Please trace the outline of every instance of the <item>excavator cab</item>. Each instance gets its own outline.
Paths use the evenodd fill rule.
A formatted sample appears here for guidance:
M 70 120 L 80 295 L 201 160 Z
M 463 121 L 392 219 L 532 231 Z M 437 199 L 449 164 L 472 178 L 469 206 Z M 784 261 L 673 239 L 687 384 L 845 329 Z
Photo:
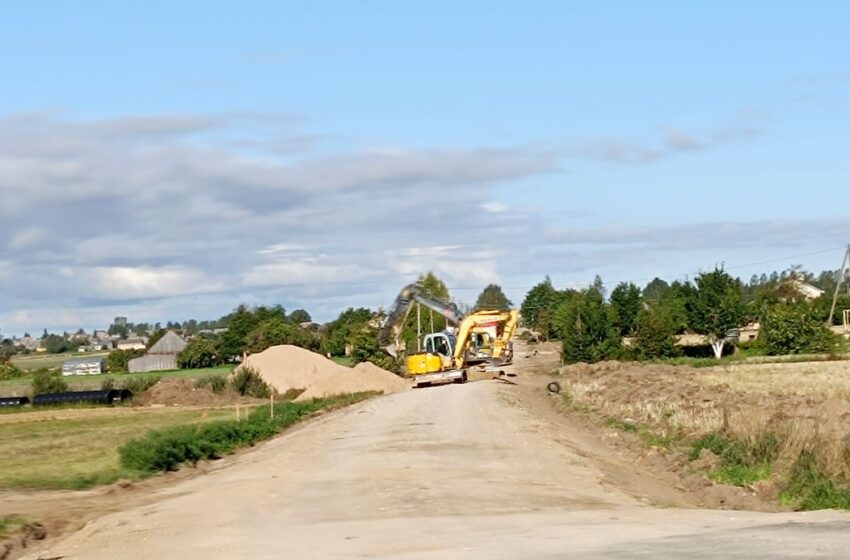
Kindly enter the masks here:
M 426 335 L 423 339 L 423 352 L 408 356 L 406 360 L 406 367 L 408 374 L 413 375 L 425 374 L 439 372 L 452 367 L 452 357 L 454 349 L 455 337 L 445 332 L 439 332 Z

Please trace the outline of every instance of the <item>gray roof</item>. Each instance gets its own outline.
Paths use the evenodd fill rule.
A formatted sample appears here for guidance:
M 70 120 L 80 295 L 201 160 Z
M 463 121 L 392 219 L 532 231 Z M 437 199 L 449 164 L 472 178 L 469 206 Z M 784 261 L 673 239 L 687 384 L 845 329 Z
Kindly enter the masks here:
M 148 354 L 178 354 L 187 346 L 187 342 L 173 331 L 169 330 L 166 334 L 149 349 Z

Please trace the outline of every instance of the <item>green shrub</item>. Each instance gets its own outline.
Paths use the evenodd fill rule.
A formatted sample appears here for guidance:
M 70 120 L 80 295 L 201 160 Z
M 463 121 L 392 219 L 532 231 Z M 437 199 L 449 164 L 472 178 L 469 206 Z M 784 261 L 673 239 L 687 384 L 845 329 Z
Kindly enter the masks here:
M 841 342 L 841 338 L 830 331 L 818 316 L 816 310 L 806 302 L 794 303 L 788 303 L 776 304 L 766 312 L 763 318 L 759 339 L 767 354 L 774 355 L 836 352 Z
M 319 399 L 303 403 L 288 402 L 276 404 L 274 410 L 274 418 L 270 418 L 270 407 L 266 406 L 256 408 L 245 421 L 218 421 L 198 426 L 186 425 L 150 432 L 142 438 L 133 440 L 123 445 L 119 450 L 121 464 L 124 468 L 143 473 L 151 473 L 175 470 L 185 463 L 196 464 L 199 460 L 219 458 L 237 449 L 271 437 L 310 413 L 329 406 L 356 402 L 371 395 L 367 393 L 331 399 Z
M 198 378 L 193 385 L 197 388 L 208 388 L 216 394 L 223 394 L 226 390 L 228 385 L 226 376 L 218 374 Z
M 135 396 L 149 389 L 155 385 L 161 380 L 161 376 L 153 375 L 145 375 L 143 376 L 135 377 L 125 380 L 117 385 L 115 388 L 130 390 Z
M 7 363 L 0 364 L 0 380 L 7 380 L 19 378 L 25 375 L 25 373 L 8 361 Z
M 59 371 L 49 370 L 45 368 L 41 368 L 34 373 L 32 384 L 32 392 L 34 396 L 41 394 L 63 392 L 68 390 L 68 384 Z
M 230 385 L 239 395 L 260 398 L 269 398 L 271 394 L 271 389 L 254 369 L 248 366 L 243 366 L 231 376 Z

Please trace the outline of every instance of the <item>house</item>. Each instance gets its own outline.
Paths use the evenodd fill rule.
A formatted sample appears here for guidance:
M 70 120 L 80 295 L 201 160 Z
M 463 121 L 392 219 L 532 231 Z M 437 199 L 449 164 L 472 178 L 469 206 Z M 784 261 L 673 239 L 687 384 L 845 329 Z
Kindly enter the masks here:
M 103 359 L 93 358 L 79 358 L 65 361 L 62 366 L 62 372 L 63 376 L 80 375 L 95 375 L 103 373 Z
M 789 282 L 797 292 L 807 300 L 811 301 L 820 297 L 824 294 L 824 290 L 821 289 L 808 283 L 796 278 L 791 278 Z
M 135 338 L 129 338 L 117 341 L 116 348 L 119 350 L 145 350 L 147 341 L 144 337 L 137 337 Z
M 738 329 L 739 332 L 738 339 L 739 342 L 748 342 L 756 340 L 758 336 L 760 329 L 760 322 L 752 322 L 748 324 L 743 326 Z
M 182 350 L 187 346 L 187 342 L 181 337 L 170 329 L 163 337 L 152 346 L 145 356 L 129 360 L 128 365 L 129 372 L 141 372 L 160 371 L 178 369 L 177 357 Z

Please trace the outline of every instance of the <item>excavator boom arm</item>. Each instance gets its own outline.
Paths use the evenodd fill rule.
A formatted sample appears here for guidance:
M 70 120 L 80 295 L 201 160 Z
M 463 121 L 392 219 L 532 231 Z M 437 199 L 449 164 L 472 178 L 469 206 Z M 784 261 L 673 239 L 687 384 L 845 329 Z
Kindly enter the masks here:
M 419 303 L 435 311 L 452 323 L 459 324 L 463 321 L 464 316 L 454 304 L 438 300 L 422 293 L 422 284 L 414 283 L 403 288 L 388 311 L 379 333 L 379 341 L 381 348 L 393 357 L 397 357 L 397 343 L 405 321 L 413 307 L 413 303 Z

